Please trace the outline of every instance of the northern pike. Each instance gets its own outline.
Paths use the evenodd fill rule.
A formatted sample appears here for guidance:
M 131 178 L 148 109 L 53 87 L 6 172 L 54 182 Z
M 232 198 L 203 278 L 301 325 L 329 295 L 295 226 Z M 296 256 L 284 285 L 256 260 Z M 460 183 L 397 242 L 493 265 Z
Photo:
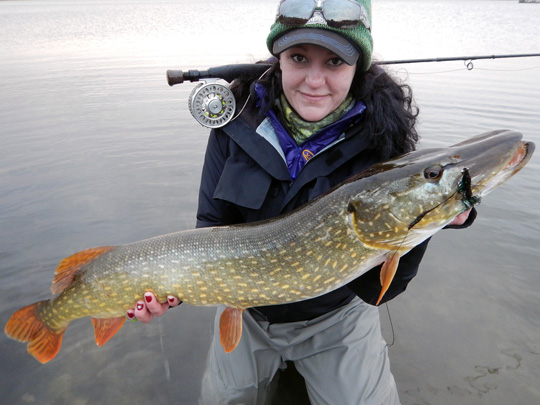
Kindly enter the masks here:
M 146 291 L 152 291 L 162 303 L 168 295 L 175 295 L 183 302 L 200 306 L 212 306 L 223 304 L 227 307 L 220 320 L 220 341 L 227 352 L 234 350 L 241 337 L 242 312 L 249 307 L 290 303 L 316 297 L 338 288 L 382 263 L 380 300 L 393 279 L 400 257 L 450 223 L 457 215 L 478 203 L 480 199 L 524 167 L 534 151 L 534 143 L 522 141 L 521 133 L 503 130 L 486 133 L 446 148 L 422 149 L 371 167 L 297 210 L 271 220 L 241 225 L 196 229 L 160 236 L 130 244 L 89 249 L 63 259 L 56 270 L 51 289 L 54 297 L 25 307 L 14 313 L 6 325 L 5 332 L 9 337 L 28 343 L 28 352 L 43 364 L 55 357 L 60 349 L 64 331 L 74 319 L 90 316 L 94 325 L 96 344 L 101 347 L 123 326 L 127 309 L 133 307 Z

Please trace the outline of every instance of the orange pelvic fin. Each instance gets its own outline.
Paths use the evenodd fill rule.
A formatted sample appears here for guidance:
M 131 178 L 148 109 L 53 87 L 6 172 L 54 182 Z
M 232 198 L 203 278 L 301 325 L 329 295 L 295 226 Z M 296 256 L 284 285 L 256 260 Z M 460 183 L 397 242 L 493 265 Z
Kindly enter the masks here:
M 242 331 L 242 314 L 244 310 L 230 307 L 227 307 L 222 314 L 219 321 L 220 337 L 220 341 L 226 353 L 232 352 L 236 347 L 241 339 Z
M 27 348 L 28 352 L 33 355 L 36 359 L 42 363 L 46 363 L 55 357 L 60 349 L 65 328 L 59 331 L 54 331 L 48 328 L 38 316 L 36 310 L 40 305 L 45 305 L 50 301 L 41 301 L 20 309 L 12 315 L 5 327 L 5 331 L 6 335 L 16 340 L 24 342 L 29 342 Z
M 83 266 L 105 253 L 115 248 L 114 246 L 104 246 L 89 249 L 79 252 L 63 259 L 55 271 L 55 276 L 52 282 L 51 291 L 53 295 L 64 291 L 73 281 L 77 273 Z
M 108 340 L 114 336 L 123 325 L 125 321 L 126 317 L 120 317 L 116 318 L 109 318 L 105 319 L 97 318 L 91 318 L 94 328 L 96 345 L 100 346 L 104 345 Z
M 380 305 L 379 304 L 390 285 L 396 273 L 399 262 L 400 256 L 398 252 L 395 252 L 390 258 L 385 261 L 382 267 L 380 275 L 381 285 L 382 286 L 380 294 L 377 301 L 376 305 Z

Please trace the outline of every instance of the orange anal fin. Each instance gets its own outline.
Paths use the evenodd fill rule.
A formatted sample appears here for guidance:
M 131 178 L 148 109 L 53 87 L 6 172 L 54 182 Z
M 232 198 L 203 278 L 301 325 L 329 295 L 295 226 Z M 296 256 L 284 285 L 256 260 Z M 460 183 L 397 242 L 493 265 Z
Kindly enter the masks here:
M 226 353 L 232 352 L 236 347 L 241 339 L 242 331 L 242 314 L 244 310 L 230 307 L 227 307 L 222 314 L 219 321 L 220 337 L 220 341 Z
M 376 305 L 380 305 L 379 304 L 390 285 L 396 273 L 399 263 L 400 255 L 396 251 L 390 258 L 385 261 L 382 267 L 380 275 L 381 285 L 382 286 L 380 294 L 377 301 Z
M 123 325 L 125 321 L 126 317 L 119 317 L 117 318 L 91 318 L 94 327 L 96 344 L 100 346 L 104 345 L 107 341 L 113 337 Z
M 27 348 L 28 352 L 33 355 L 36 359 L 42 363 L 46 363 L 55 357 L 59 351 L 62 343 L 63 335 L 65 328 L 59 331 L 54 331 L 48 328 L 38 316 L 36 311 L 39 306 L 46 305 L 49 301 L 41 301 L 20 309 L 12 315 L 5 327 L 5 331 L 6 335 L 16 340 L 24 342 L 29 342 Z
M 71 284 L 77 273 L 84 265 L 90 262 L 99 256 L 115 248 L 114 246 L 104 246 L 89 249 L 76 253 L 62 260 L 55 271 L 55 276 L 53 279 L 51 289 L 52 294 L 56 294 L 62 292 Z

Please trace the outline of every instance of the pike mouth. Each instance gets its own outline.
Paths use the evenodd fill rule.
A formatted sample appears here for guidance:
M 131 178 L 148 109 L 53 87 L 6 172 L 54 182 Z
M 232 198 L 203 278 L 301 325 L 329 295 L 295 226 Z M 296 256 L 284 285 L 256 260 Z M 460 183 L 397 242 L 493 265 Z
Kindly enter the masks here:
M 482 190 L 478 193 L 482 196 L 487 194 L 495 188 L 510 178 L 522 169 L 523 169 L 530 159 L 535 149 L 535 144 L 532 142 L 520 142 L 520 143 L 515 153 L 505 166 L 494 176 L 487 181 L 483 186 L 477 187 Z M 477 188 L 474 185 L 473 188 Z
M 529 152 L 529 149 L 530 143 L 525 142 L 521 142 L 516 153 L 503 170 L 511 170 L 522 163 L 527 156 Z

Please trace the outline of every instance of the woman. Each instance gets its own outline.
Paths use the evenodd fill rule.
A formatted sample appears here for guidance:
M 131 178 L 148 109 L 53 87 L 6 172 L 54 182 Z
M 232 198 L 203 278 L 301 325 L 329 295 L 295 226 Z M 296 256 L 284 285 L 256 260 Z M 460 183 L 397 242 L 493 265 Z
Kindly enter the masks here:
M 233 82 L 233 91 L 244 108 L 239 117 L 224 127 L 211 131 L 203 169 L 197 217 L 197 227 L 217 226 L 263 220 L 296 209 L 349 177 L 376 163 L 413 150 L 418 138 L 414 127 L 417 115 L 408 86 L 398 84 L 380 68 L 371 64 L 370 2 L 366 0 L 315 1 L 311 0 L 285 0 L 280 3 L 277 16 L 267 40 L 268 49 L 277 58 L 272 67 L 262 78 L 242 77 Z M 381 335 L 378 310 L 374 305 L 380 291 L 379 268 L 375 268 L 342 288 L 317 298 L 291 304 L 253 308 L 244 313 L 242 340 L 232 353 L 225 353 L 221 347 L 217 329 L 210 349 L 209 364 L 204 377 L 201 403 L 264 403 L 272 380 L 285 361 L 292 361 L 305 379 L 310 401 L 316 404 L 399 404 L 397 390 L 389 366 L 386 345 Z M 427 240 L 403 257 L 394 280 L 383 300 L 387 301 L 405 290 L 408 282 L 415 276 L 427 245 Z M 178 303 L 178 298 L 170 296 L 167 304 L 158 303 L 152 294 L 147 293 L 136 309 L 128 311 L 128 317 L 147 322 Z M 469 212 L 454 220 L 454 225 L 464 224 Z M 219 308 L 216 323 L 223 309 Z

